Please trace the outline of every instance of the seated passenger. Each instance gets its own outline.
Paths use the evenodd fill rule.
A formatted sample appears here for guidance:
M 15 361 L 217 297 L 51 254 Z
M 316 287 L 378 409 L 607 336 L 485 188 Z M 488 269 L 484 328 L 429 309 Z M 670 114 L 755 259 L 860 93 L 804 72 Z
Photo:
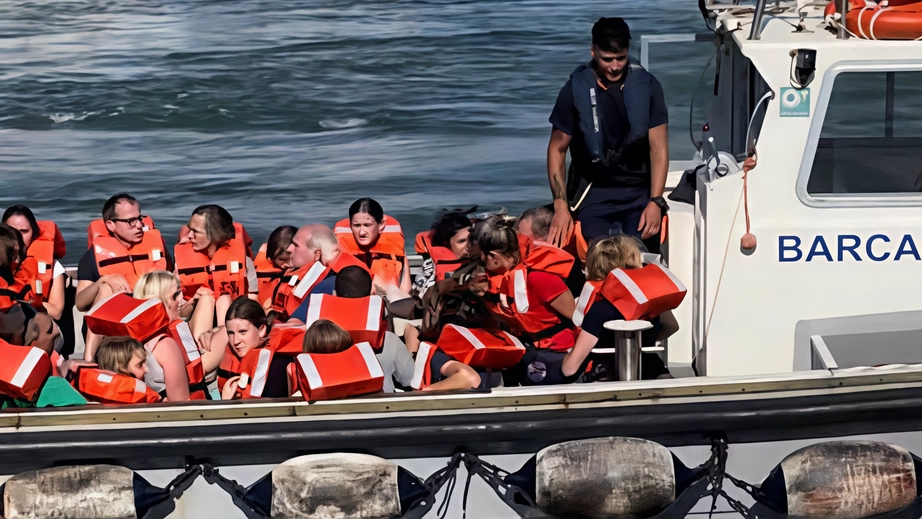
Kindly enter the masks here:
M 63 314 L 65 303 L 65 269 L 57 259 L 64 256 L 66 248 L 63 238 L 54 222 L 48 221 L 38 222 L 30 209 L 23 205 L 13 205 L 6 209 L 2 217 L 2 222 L 16 229 L 21 233 L 28 257 L 35 259 L 37 266 L 35 278 L 31 280 L 33 291 L 45 312 L 55 320 L 59 320 Z
M 516 219 L 516 230 L 519 235 L 529 238 L 533 243 L 544 246 L 553 246 L 548 240 L 551 225 L 553 218 L 553 212 L 544 206 L 539 206 L 525 211 Z M 578 295 L 586 280 L 583 273 L 581 261 L 575 261 L 570 273 L 565 278 L 567 285 L 574 296 Z M 580 249 L 575 241 L 571 242 L 562 247 L 565 251 L 575 258 L 585 258 L 585 251 Z M 573 236 L 579 236 L 577 231 Z M 580 245 L 586 245 L 583 240 Z M 579 223 L 576 222 L 578 228 Z
M 222 399 L 262 397 L 275 398 L 290 396 L 287 378 L 287 368 L 294 356 L 301 352 L 304 324 L 297 320 L 275 325 L 258 303 L 245 297 L 238 297 L 231 305 L 226 314 L 224 326 L 203 335 L 203 340 L 210 341 L 210 350 L 219 349 L 224 352 L 218 371 L 218 386 L 222 393 Z M 258 354 L 262 349 L 272 353 L 258 394 L 253 394 L 254 385 L 249 382 L 256 377 L 255 369 L 243 379 L 246 366 L 254 365 L 259 361 Z
M 353 255 L 361 261 L 371 270 L 377 284 L 383 287 L 388 284 L 396 285 L 403 293 L 409 293 L 411 286 L 409 264 L 406 256 L 404 236 L 399 223 L 394 218 L 385 215 L 381 206 L 374 199 L 363 198 L 356 201 L 349 207 L 349 219 L 336 222 L 335 231 L 343 250 Z
M 584 372 L 589 360 L 593 360 L 593 373 L 589 375 L 592 380 L 618 379 L 613 355 L 595 355 L 591 353 L 596 346 L 610 348 L 615 346 L 615 331 L 604 329 L 604 323 L 625 318 L 609 300 L 584 292 L 580 297 L 580 307 L 585 308 L 580 331 L 574 347 L 563 360 L 560 370 L 564 381 L 573 381 Z M 599 286 L 613 269 L 634 269 L 642 267 L 641 253 L 635 238 L 625 235 L 618 235 L 600 240 L 590 248 L 587 257 L 587 280 Z M 655 353 L 641 352 L 641 379 L 671 378 L 661 358 Z M 678 327 L 663 327 L 660 317 L 651 320 L 655 327 L 643 334 L 644 346 L 651 345 L 675 332 Z M 667 311 L 664 320 L 672 323 L 676 322 Z M 583 300 L 591 297 L 590 305 Z
M 327 354 L 339 353 L 344 351 L 351 347 L 354 343 L 351 335 L 335 323 L 329 320 L 324 319 L 320 319 L 311 324 L 307 329 L 303 339 L 302 350 L 304 353 Z
M 192 310 L 192 305 L 186 303 L 183 298 L 179 278 L 171 272 L 160 270 L 150 272 L 141 277 L 135 287 L 133 296 L 138 299 L 158 298 L 164 304 L 171 322 L 168 331 L 168 336 L 159 341 L 153 351 L 156 363 L 151 363 L 152 373 L 157 373 L 158 369 L 157 364 L 169 363 L 175 361 L 175 357 L 166 352 L 170 343 L 175 343 L 181 354 L 191 393 L 201 390 L 204 374 L 212 372 L 217 369 L 223 356 L 221 350 L 200 352 L 195 340 L 199 335 L 211 329 L 214 309 L 214 300 L 207 288 L 200 288 L 197 302 L 187 324 L 183 319 L 183 314 L 189 314 L 186 309 Z M 189 367 L 201 357 L 201 370 Z M 154 386 L 159 384 L 148 384 Z
M 518 234 L 527 237 L 537 244 L 544 245 L 551 245 L 548 241 L 548 237 L 551 223 L 553 219 L 553 212 L 545 207 L 541 206 L 525 210 L 516 220 L 515 229 Z
M 436 341 L 443 325 L 450 323 L 470 326 L 482 307 L 469 291 L 469 283 L 461 283 L 451 275 L 459 269 L 473 269 L 472 234 L 473 225 L 467 215 L 463 213 L 453 212 L 442 215 L 436 222 L 431 230 L 422 237 L 421 241 L 430 257 L 423 263 L 423 275 L 417 277 L 418 298 L 422 301 L 424 314 L 422 323 L 419 327 L 409 326 L 405 329 L 404 336 L 408 349 L 412 352 L 416 352 L 421 340 Z M 438 289 L 427 296 L 430 288 L 438 284 Z M 477 260 L 479 263 L 479 249 L 477 249 Z
M 536 245 L 525 238 L 520 239 L 513 228 L 515 220 L 495 214 L 478 227 L 477 238 L 489 280 L 489 288 L 484 300 L 489 311 L 499 320 L 503 322 L 525 343 L 528 350 L 521 363 L 504 374 L 509 384 L 542 384 L 544 358 L 558 358 L 560 353 L 574 347 L 575 333 L 572 318 L 575 307 L 575 301 L 563 278 L 570 272 L 574 259 L 559 248 Z
M 143 345 L 138 341 L 129 337 L 104 337 L 100 342 L 94 361 L 98 368 L 104 370 L 132 377 L 144 381 L 149 370 L 147 362 L 148 355 Z
M 109 236 L 90 234 L 92 241 L 89 249 L 79 260 L 75 304 L 77 310 L 85 312 L 101 300 L 115 293 L 131 291 L 138 278 L 148 271 L 160 269 L 173 270 L 173 261 L 158 230 L 152 229 L 146 230 L 138 201 L 125 192 L 109 198 L 103 206 L 102 219 Z M 86 335 L 85 360 L 92 360 L 99 340 L 97 335 L 89 331 Z
M 385 377 L 384 384 L 384 392 L 392 394 L 395 390 L 395 381 L 403 387 L 409 387 L 414 373 L 414 365 L 412 356 L 404 344 L 395 333 L 388 331 L 384 333 L 384 340 L 380 350 L 376 356 L 383 369 Z M 334 293 L 336 297 L 353 299 L 367 298 L 373 289 L 371 275 L 365 270 L 359 267 L 354 266 L 345 268 L 336 276 Z M 317 313 L 323 317 L 323 313 Z M 379 345 L 371 345 L 375 348 Z
M 216 205 L 202 205 L 194 210 L 188 224 L 188 242 L 176 245 L 176 272 L 180 277 L 184 297 L 195 305 L 194 297 L 202 287 L 212 290 L 215 300 L 215 310 L 218 324 L 224 324 L 224 316 L 232 301 L 237 297 L 245 295 L 257 299 L 258 287 L 255 268 L 252 260 L 247 255 L 247 247 L 243 233 L 237 233 L 232 216 L 223 208 Z
M 71 377 L 75 387 L 86 399 L 106 404 L 123 404 L 160 402 L 162 396 L 140 381 L 145 379 L 147 374 L 146 357 L 146 350 L 138 341 L 129 337 L 103 337 L 95 353 L 97 367 L 87 366 L 79 366 Z
M 287 269 L 291 267 L 290 260 L 291 255 L 288 250 L 297 231 L 294 226 L 280 226 L 271 232 L 266 243 L 260 247 L 254 261 L 258 282 L 258 301 L 267 312 L 271 307 L 273 293 Z
M 300 228 L 294 236 L 289 247 L 291 269 L 282 278 L 273 296 L 272 310 L 278 313 L 283 320 L 292 317 L 304 321 L 306 311 L 306 303 L 312 294 L 331 294 L 334 287 L 336 274 L 344 268 L 350 266 L 357 266 L 367 270 L 366 266 L 350 254 L 343 253 L 333 231 L 327 226 L 320 224 L 310 224 Z

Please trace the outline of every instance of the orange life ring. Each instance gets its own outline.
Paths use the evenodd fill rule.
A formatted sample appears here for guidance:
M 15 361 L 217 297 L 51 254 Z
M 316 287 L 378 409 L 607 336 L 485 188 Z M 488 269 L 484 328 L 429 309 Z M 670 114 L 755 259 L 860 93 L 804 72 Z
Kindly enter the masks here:
M 891 0 L 875 4 L 869 4 L 862 0 L 849 0 L 849 10 L 845 17 L 845 27 L 852 34 L 858 37 L 871 40 L 914 40 L 922 38 L 922 0 Z M 835 0 L 827 4 L 824 13 L 826 18 L 838 12 L 838 4 Z

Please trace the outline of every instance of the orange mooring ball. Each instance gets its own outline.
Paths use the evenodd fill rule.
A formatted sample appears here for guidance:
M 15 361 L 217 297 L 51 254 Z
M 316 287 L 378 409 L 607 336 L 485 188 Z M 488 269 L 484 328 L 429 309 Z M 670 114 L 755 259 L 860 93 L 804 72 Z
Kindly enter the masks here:
M 751 250 L 755 248 L 757 244 L 757 240 L 754 234 L 746 232 L 741 239 L 741 247 L 745 250 Z

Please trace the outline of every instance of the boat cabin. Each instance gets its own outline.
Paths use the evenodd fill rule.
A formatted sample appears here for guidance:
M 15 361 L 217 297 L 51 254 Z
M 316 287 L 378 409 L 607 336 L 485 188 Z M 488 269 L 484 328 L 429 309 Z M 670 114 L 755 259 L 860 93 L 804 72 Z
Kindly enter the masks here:
M 698 375 L 727 376 L 922 361 L 922 312 L 918 312 L 922 238 L 922 62 L 919 41 L 874 41 L 829 30 L 824 4 L 785 3 L 762 10 L 742 5 L 711 2 L 704 10 L 714 34 L 697 40 L 711 39 L 714 46 L 714 91 L 704 93 L 707 121 L 696 121 L 692 132 L 699 141 L 698 159 L 708 165 L 695 170 L 695 204 L 670 203 L 668 266 L 690 287 L 689 296 L 677 313 L 682 330 L 669 340 L 669 364 L 694 361 Z M 740 164 L 754 150 L 758 162 L 745 189 Z M 751 250 L 741 248 L 740 239 L 747 231 L 747 219 L 758 244 Z M 669 186 L 678 181 L 679 171 L 671 172 Z

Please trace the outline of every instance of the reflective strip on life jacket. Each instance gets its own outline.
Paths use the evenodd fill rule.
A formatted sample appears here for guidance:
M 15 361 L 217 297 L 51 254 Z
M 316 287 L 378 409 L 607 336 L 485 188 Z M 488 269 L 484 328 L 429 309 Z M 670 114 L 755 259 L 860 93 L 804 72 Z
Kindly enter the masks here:
M 598 282 L 587 281 L 584 285 L 579 295 L 576 307 L 573 316 L 572 321 L 577 327 L 581 326 L 585 315 L 597 297 L 597 291 L 602 283 Z
M 299 388 L 304 398 L 309 401 L 337 399 L 357 395 L 379 392 L 383 387 L 384 373 L 369 343 L 359 343 L 340 353 L 320 354 L 301 353 L 296 358 Z
M 306 296 L 321 282 L 329 275 L 329 269 L 318 261 L 301 267 L 289 275 L 284 277 L 276 288 L 272 301 L 272 309 L 281 314 L 285 320 L 302 304 Z
M 204 380 L 204 372 L 201 362 L 201 355 L 188 323 L 180 319 L 171 322 L 168 329 L 169 335 L 180 347 L 184 360 L 187 376 L 189 380 L 190 396 L 190 400 L 207 399 L 207 384 Z
M 121 404 L 154 403 L 162 400 L 161 396 L 142 381 L 133 377 L 99 369 L 81 367 L 78 371 L 76 389 L 84 396 L 91 400 L 105 404 Z
M 238 385 L 242 398 L 257 398 L 262 396 L 267 380 L 270 367 L 275 355 L 295 356 L 302 353 L 303 349 L 304 327 L 282 324 L 271 328 L 266 346 L 252 350 L 240 361 L 239 369 L 240 379 Z
M 438 348 L 457 360 L 469 366 L 496 369 L 503 369 L 517 364 L 524 355 L 526 351 L 523 344 L 512 335 L 504 332 L 481 329 L 472 329 L 452 324 L 446 324 L 443 329 L 437 343 Z
M 108 297 L 97 303 L 85 316 L 85 321 L 90 331 L 100 335 L 111 336 L 129 336 L 143 343 L 148 341 L 166 329 L 170 323 L 167 309 L 157 297 L 145 300 L 136 299 L 124 293 L 118 293 Z
M 51 361 L 45 352 L 39 348 L 28 346 L 14 346 L 0 339 L 0 390 L 0 394 L 8 396 L 12 398 L 30 401 L 34 400 L 45 381 L 51 375 L 52 367 Z
M 609 273 L 600 290 L 601 295 L 615 306 L 622 314 L 625 320 L 649 319 L 669 310 L 675 309 L 683 300 L 687 291 L 684 285 L 667 269 L 656 264 L 650 264 L 638 269 L 616 269 Z
M 306 328 L 310 327 L 313 323 L 320 319 L 330 320 L 348 332 L 355 343 L 368 342 L 374 349 L 378 350 L 382 347 L 386 330 L 386 324 L 384 320 L 384 307 L 383 298 L 377 295 L 358 298 L 346 298 L 325 294 L 312 294 L 306 319 Z
M 419 390 L 432 385 L 433 381 L 430 365 L 431 360 L 438 348 L 433 344 L 423 341 L 419 345 L 414 366 L 414 374 L 409 386 L 414 389 Z

